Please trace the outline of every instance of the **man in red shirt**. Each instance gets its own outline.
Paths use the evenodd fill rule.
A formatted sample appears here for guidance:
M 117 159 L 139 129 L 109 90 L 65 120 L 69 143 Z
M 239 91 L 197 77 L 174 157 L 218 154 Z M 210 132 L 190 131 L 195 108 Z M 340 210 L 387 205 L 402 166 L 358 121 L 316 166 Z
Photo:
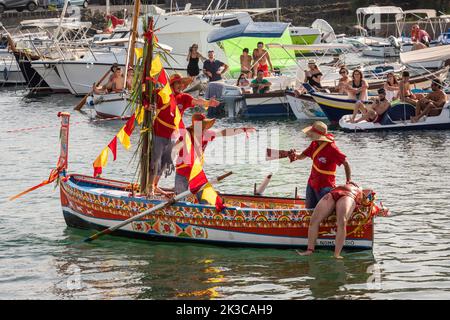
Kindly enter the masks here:
M 175 149 L 180 148 L 178 155 L 176 167 L 175 186 L 175 193 L 178 194 L 187 190 L 189 186 L 190 173 L 196 157 L 203 159 L 204 154 L 207 144 L 212 141 L 217 137 L 233 136 L 242 133 L 250 133 L 255 131 L 255 128 L 230 128 L 219 130 L 211 130 L 211 127 L 215 124 L 215 119 L 207 119 L 203 113 L 195 113 L 192 117 L 192 125 L 188 127 L 177 143 Z M 185 135 L 189 135 L 191 145 L 187 145 L 185 141 Z
M 164 171 L 173 167 L 172 158 L 172 151 L 174 143 L 178 137 L 178 131 L 174 124 L 175 112 L 170 107 L 170 103 L 163 105 L 161 97 L 157 94 L 157 99 L 155 117 L 153 124 L 153 131 L 154 133 L 152 143 L 151 166 L 152 173 L 150 180 L 152 187 L 152 194 L 156 191 L 167 196 L 167 193 L 157 187 L 161 176 Z M 184 111 L 197 105 L 205 107 L 215 107 L 219 105 L 219 102 L 213 98 L 208 101 L 201 98 L 195 98 L 188 94 L 182 92 L 186 86 L 184 79 L 178 74 L 173 74 L 169 80 L 175 100 L 182 117 Z M 180 128 L 184 127 L 180 121 Z
M 428 33 L 424 30 L 422 30 L 418 24 L 414 24 L 412 28 L 411 35 L 411 39 L 414 44 L 413 46 L 413 50 L 423 49 L 424 48 L 429 47 L 430 43 L 430 37 Z
M 313 140 L 309 147 L 301 153 L 297 153 L 295 149 L 290 150 L 289 157 L 291 161 L 302 160 L 308 157 L 313 160 L 311 172 L 308 182 L 306 192 L 306 199 L 305 204 L 306 208 L 314 208 L 323 196 L 336 186 L 335 180 L 336 170 L 337 166 L 344 165 L 347 183 L 351 181 L 351 170 L 345 154 L 342 153 L 335 144 L 333 135 L 327 133 L 327 125 L 321 121 L 317 121 L 312 125 L 302 130 L 305 134 Z

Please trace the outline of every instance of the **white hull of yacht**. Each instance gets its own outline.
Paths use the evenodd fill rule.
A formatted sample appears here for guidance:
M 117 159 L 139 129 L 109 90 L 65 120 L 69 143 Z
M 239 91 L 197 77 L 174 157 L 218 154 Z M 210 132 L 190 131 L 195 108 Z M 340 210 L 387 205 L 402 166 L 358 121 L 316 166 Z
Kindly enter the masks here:
M 8 85 L 23 84 L 26 82 L 20 69 L 15 59 L 12 55 L 10 57 L 3 55 L 0 58 L 0 84 L 4 85 Z
M 56 64 L 58 74 L 60 75 L 62 81 L 68 90 L 74 95 L 79 96 L 88 94 L 91 91 L 93 84 L 100 80 L 102 76 L 110 70 L 112 63 L 93 63 L 70 61 L 63 61 Z M 124 65 L 120 65 L 123 70 Z
M 66 93 L 70 92 L 69 90 L 61 78 L 54 63 L 45 63 L 41 61 L 33 61 L 32 64 L 33 69 L 43 78 L 53 92 L 62 93 Z

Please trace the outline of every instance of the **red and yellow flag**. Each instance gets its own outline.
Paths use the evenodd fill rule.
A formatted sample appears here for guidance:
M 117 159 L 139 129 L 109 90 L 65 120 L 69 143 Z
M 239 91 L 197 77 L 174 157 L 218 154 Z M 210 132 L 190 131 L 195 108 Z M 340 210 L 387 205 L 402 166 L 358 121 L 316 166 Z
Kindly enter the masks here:
M 217 193 L 211 184 L 208 180 L 202 166 L 202 155 L 195 155 L 195 159 L 191 169 L 189 180 L 189 190 L 194 194 L 196 194 L 203 188 L 201 196 L 200 201 L 205 201 L 210 204 L 215 206 L 217 211 L 222 211 L 225 207 L 222 200 Z M 191 146 L 191 152 L 194 152 L 194 148 Z
M 110 150 L 113 155 L 113 161 L 115 161 L 117 157 L 117 140 L 119 140 L 123 146 L 127 149 L 129 149 L 131 145 L 130 141 L 130 137 L 134 129 L 134 124 L 136 117 L 136 113 L 130 117 L 126 123 L 111 141 L 108 146 L 104 148 L 100 154 L 96 159 L 93 164 L 94 170 L 94 177 L 98 176 L 102 173 L 102 169 L 107 165 L 109 152 Z

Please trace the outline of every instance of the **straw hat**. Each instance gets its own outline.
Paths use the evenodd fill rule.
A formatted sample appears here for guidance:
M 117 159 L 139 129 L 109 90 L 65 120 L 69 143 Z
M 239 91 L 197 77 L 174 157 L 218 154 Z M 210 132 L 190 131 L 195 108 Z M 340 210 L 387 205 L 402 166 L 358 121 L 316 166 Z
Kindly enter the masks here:
M 179 81 L 182 83 L 183 89 L 183 90 L 191 83 L 192 79 L 188 77 L 182 77 L 180 74 L 176 73 L 177 74 L 172 74 L 169 78 L 169 82 L 171 86 L 176 82 Z
M 207 118 L 206 117 L 204 114 L 200 113 L 194 113 L 192 117 L 192 124 L 189 128 L 189 129 L 193 129 L 195 126 L 195 122 L 201 121 L 202 123 L 202 130 L 207 130 L 211 128 L 214 124 L 215 123 L 215 119 L 211 119 Z
M 309 60 L 308 61 L 308 65 L 311 64 L 316 64 L 316 60 L 312 59 L 311 59 Z
M 327 129 L 327 125 L 324 123 L 320 121 L 315 121 L 312 126 L 308 126 L 301 131 L 303 132 L 314 141 L 318 141 L 333 142 L 334 140 L 332 135 L 328 134 Z

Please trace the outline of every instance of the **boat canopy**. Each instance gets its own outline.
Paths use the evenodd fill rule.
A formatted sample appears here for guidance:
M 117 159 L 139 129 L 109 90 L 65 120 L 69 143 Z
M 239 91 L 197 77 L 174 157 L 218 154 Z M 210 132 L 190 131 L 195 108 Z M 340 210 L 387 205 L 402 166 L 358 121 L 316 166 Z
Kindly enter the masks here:
M 400 58 L 401 62 L 405 64 L 418 63 L 424 63 L 433 61 L 437 61 L 441 60 L 442 61 L 450 59 L 450 45 L 445 45 L 443 46 L 439 46 L 405 52 L 400 53 Z
M 277 38 L 281 37 L 289 25 L 288 23 L 268 22 L 248 22 L 250 23 L 223 28 L 219 28 L 210 32 L 207 38 L 208 43 L 212 43 L 220 41 L 242 37 L 265 38 Z
M 413 10 L 408 10 L 402 11 L 404 12 L 400 14 L 396 14 L 396 21 L 403 20 L 406 16 L 408 14 L 413 15 L 417 17 L 421 17 L 418 15 L 424 15 L 425 17 L 424 16 L 425 19 L 434 18 L 437 16 L 436 10 L 432 9 L 417 9 Z
M 368 7 L 357 8 L 356 13 L 358 15 L 363 15 L 384 14 L 403 14 L 403 10 L 399 7 L 393 6 L 370 6 Z
M 320 44 L 302 45 L 290 44 L 268 43 L 270 44 L 266 44 L 267 48 L 282 48 L 287 50 L 310 51 L 324 51 L 336 49 L 349 50 L 350 50 L 354 47 L 350 44 L 336 43 L 324 43 Z

